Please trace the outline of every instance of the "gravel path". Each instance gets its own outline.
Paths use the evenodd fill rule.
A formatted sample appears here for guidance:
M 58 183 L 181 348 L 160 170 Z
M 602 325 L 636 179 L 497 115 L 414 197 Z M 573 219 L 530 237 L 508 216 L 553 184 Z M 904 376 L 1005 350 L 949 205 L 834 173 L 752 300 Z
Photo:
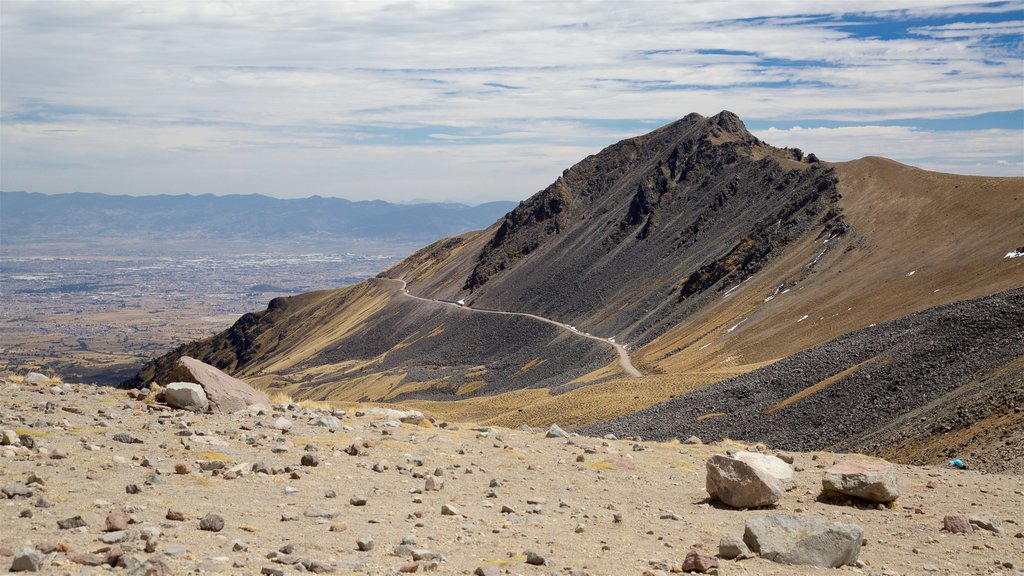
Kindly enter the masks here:
M 409 293 L 406 282 L 400 279 L 382 278 L 372 278 L 373 281 L 393 282 L 401 284 L 401 292 L 404 296 L 429 303 L 453 307 L 473 312 L 524 317 L 550 324 L 577 336 L 594 340 L 613 347 L 618 354 L 620 366 L 626 374 L 632 377 L 639 377 L 644 376 L 631 362 L 628 352 L 622 345 L 600 337 L 584 333 L 551 319 L 528 313 L 513 312 L 482 308 L 472 308 L 453 302 L 425 298 Z

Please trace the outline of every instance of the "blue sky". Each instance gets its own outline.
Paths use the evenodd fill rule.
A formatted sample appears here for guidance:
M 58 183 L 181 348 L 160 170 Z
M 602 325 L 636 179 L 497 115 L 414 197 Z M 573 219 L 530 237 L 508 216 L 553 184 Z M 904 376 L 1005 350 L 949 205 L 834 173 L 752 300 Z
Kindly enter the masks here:
M 928 169 L 982 175 L 1024 176 L 1024 2 L 963 3 L 920 0 L 786 2 L 698 0 L 682 2 L 467 1 L 395 2 L 87 2 L 0 0 L 0 189 L 49 192 L 92 191 L 121 194 L 194 193 L 262 193 L 280 197 L 339 196 L 355 199 L 481 201 L 525 198 L 553 181 L 563 169 L 617 140 L 646 132 L 694 111 L 708 116 L 726 108 L 740 115 L 755 134 L 773 145 L 798 147 L 833 162 L 877 154 Z

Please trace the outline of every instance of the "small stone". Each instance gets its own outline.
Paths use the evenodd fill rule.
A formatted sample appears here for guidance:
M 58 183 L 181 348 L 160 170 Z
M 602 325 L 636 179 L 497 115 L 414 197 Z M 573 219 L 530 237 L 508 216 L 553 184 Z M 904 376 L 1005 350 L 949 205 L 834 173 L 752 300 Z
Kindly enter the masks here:
M 105 564 L 105 558 L 95 554 L 85 553 L 73 551 L 69 551 L 66 555 L 68 559 L 75 563 L 80 565 L 96 567 Z
M 501 572 L 499 567 L 492 565 L 485 566 L 481 566 L 476 568 L 474 572 L 473 571 L 474 576 L 501 576 Z
M 128 484 L 125 488 L 126 494 L 138 494 L 141 492 L 141 488 L 136 484 Z
M 687 572 L 708 573 L 713 569 L 717 569 L 719 565 L 718 559 L 713 556 L 704 553 L 697 550 L 691 550 L 686 556 L 682 565 L 682 571 Z
M 220 516 L 210 512 L 201 519 L 199 529 L 205 531 L 220 532 L 224 527 L 224 519 Z
M 448 516 L 457 516 L 461 513 L 454 507 L 447 504 L 443 504 L 441 508 L 441 514 Z
M 79 515 L 68 518 L 62 520 L 58 520 L 57 524 L 60 529 L 72 529 L 87 526 L 87 524 L 83 518 Z
M 398 568 L 399 573 L 413 573 L 417 572 L 419 568 L 419 564 L 415 563 L 409 563 L 411 564 L 406 564 Z
M 371 551 L 374 547 L 374 539 L 370 536 L 366 535 L 357 539 L 356 543 L 358 551 Z
M 613 522 L 616 523 L 621 523 L 623 520 L 623 514 L 618 512 L 614 513 L 613 514 Z
M 701 439 L 696 436 L 690 436 L 681 443 L 688 445 L 701 445 L 702 443 Z
M 526 559 L 526 563 L 530 565 L 540 566 L 546 564 L 546 558 L 532 550 L 527 550 L 525 553 Z
M 121 512 L 116 512 L 107 516 L 105 520 L 105 531 L 107 532 L 122 531 L 127 529 L 129 522 L 129 516 Z
M 330 525 L 329 532 L 343 532 L 347 530 L 347 524 L 344 522 L 335 522 Z
M 292 422 L 284 417 L 279 417 L 274 421 L 273 426 L 274 428 L 283 432 L 287 432 L 292 426 Z
M 431 475 L 425 480 L 424 491 L 441 491 L 444 487 L 444 480 L 441 479 L 435 476 Z
M 182 475 L 191 473 L 191 468 L 188 464 L 184 463 L 176 463 L 174 467 L 175 473 Z
M 165 517 L 167 520 L 178 521 L 183 521 L 186 519 L 185 514 L 181 511 L 177 509 L 173 508 L 169 508 L 166 513 Z
M 350 499 L 350 505 L 355 506 L 365 506 L 367 503 L 367 498 L 360 496 L 352 496 Z
M 304 516 L 311 518 L 319 518 L 332 519 L 338 516 L 340 513 L 309 506 L 304 512 Z
M 281 522 L 286 522 L 297 521 L 299 518 L 298 513 L 291 511 L 282 512 L 282 513 L 280 518 Z
M 243 552 L 248 550 L 248 547 L 246 543 L 237 539 L 232 542 L 232 551 L 239 552 Z
M 964 534 L 973 532 L 973 528 L 967 516 L 960 514 L 956 514 L 952 515 L 946 515 L 943 520 L 943 529 L 954 534 Z
M 300 463 L 302 466 L 315 467 L 319 465 L 319 460 L 315 455 L 311 454 L 304 454 L 301 459 Z

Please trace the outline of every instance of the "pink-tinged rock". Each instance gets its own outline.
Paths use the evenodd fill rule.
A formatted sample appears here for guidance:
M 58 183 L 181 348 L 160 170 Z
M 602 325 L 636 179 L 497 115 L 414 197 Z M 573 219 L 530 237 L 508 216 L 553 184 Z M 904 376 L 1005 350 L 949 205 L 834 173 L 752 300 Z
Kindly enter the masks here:
M 895 468 L 889 463 L 883 460 L 872 460 L 862 459 L 842 462 L 833 465 L 825 474 L 823 480 L 823 491 L 826 495 L 831 494 L 840 494 L 850 496 L 874 503 L 888 503 L 896 500 L 901 493 Z
M 128 516 L 121 512 L 116 512 L 107 516 L 105 520 L 105 531 L 110 532 L 127 530 L 130 519 Z
M 80 565 L 97 567 L 106 562 L 105 558 L 94 554 L 72 551 L 67 552 L 67 558 L 73 562 Z
M 724 455 L 713 455 L 706 461 L 706 489 L 712 499 L 716 499 L 731 507 L 740 508 L 752 508 L 773 505 L 781 499 L 785 491 L 785 486 L 781 480 L 767 470 L 756 463 Z
M 943 522 L 943 529 L 954 534 L 964 534 L 971 533 L 974 529 L 970 522 L 968 517 L 964 515 L 957 514 L 945 516 Z
M 168 376 L 168 381 L 192 382 L 201 386 L 206 394 L 209 404 L 209 410 L 213 412 L 229 413 L 244 409 L 248 406 L 259 404 L 270 406 L 270 401 L 264 393 L 253 388 L 244 381 L 230 376 L 216 368 L 189 356 L 182 356 L 176 363 L 175 367 Z
M 683 572 L 689 572 L 706 573 L 712 569 L 717 569 L 719 565 L 718 559 L 715 557 L 696 550 L 691 550 L 684 559 L 682 566 Z

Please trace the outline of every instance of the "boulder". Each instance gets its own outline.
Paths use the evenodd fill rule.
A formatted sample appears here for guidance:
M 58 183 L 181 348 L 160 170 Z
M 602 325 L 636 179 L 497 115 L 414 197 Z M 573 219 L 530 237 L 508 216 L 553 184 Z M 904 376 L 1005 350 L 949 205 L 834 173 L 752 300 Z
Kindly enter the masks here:
M 691 550 L 684 559 L 682 566 L 683 572 L 691 573 L 693 572 L 702 574 L 710 572 L 720 566 L 717 558 L 697 550 Z
M 841 494 L 876 503 L 888 503 L 896 500 L 900 494 L 900 489 L 895 469 L 891 464 L 883 460 L 874 459 L 870 460 L 864 459 L 837 463 L 827 470 L 822 481 L 824 495 Z
M 37 384 L 50 382 L 51 378 L 43 374 L 36 372 L 28 372 L 24 378 L 26 383 L 33 384 Z
M 546 438 L 568 438 L 569 434 L 556 424 L 551 424 L 545 435 Z
M 179 382 L 190 382 L 198 384 L 204 390 L 209 402 L 209 410 L 213 412 L 229 413 L 238 411 L 252 405 L 260 405 L 269 406 L 271 402 L 264 393 L 253 388 L 246 382 L 228 375 L 216 368 L 189 356 L 181 356 L 168 376 L 171 380 Z
M 706 489 L 712 499 L 718 500 L 729 506 L 740 508 L 751 508 L 772 505 L 780 500 L 785 491 L 786 485 L 757 459 L 749 458 L 743 459 L 725 455 L 714 455 L 706 461 Z
M 421 412 L 414 410 L 403 411 L 387 408 L 381 408 L 375 407 L 359 411 L 362 415 L 377 418 L 382 418 L 386 420 L 397 420 L 403 423 L 414 424 L 421 424 L 426 420 Z
M 743 461 L 755 467 L 776 478 L 783 487 L 784 490 L 790 490 L 796 486 L 794 478 L 794 471 L 791 465 L 777 456 L 762 453 L 745 451 L 741 451 L 733 454 L 733 457 Z
M 198 384 L 190 382 L 170 382 L 165 389 L 165 399 L 168 405 L 177 408 L 197 412 L 205 412 L 209 406 L 208 398 L 203 388 Z
M 829 567 L 839 567 L 855 562 L 863 542 L 863 529 L 858 525 L 837 523 L 819 519 L 785 514 L 772 514 L 747 520 L 743 539 L 749 548 L 765 559 L 784 564 Z

